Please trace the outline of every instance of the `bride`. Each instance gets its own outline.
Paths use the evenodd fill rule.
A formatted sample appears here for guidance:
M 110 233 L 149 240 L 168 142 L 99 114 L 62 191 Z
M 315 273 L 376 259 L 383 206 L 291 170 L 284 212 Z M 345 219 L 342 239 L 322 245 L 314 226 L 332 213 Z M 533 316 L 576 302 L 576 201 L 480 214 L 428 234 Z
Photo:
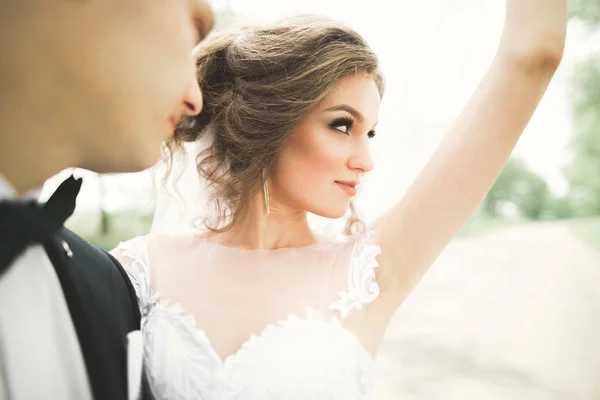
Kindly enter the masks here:
M 183 143 L 211 139 L 197 159 L 197 187 L 205 181 L 213 210 L 203 222 L 206 228 L 202 234 L 189 231 L 154 233 L 123 243 L 112 253 L 124 264 L 135 287 L 142 316 L 146 370 L 156 399 L 365 399 L 372 395 L 374 360 L 390 319 L 417 282 L 482 200 L 497 177 L 538 104 L 561 59 L 566 31 L 566 0 L 507 0 L 505 27 L 496 56 L 468 104 L 405 196 L 375 223 L 368 227 L 352 216 L 348 220 L 348 240 L 332 243 L 314 233 L 306 217 L 310 213 L 333 219 L 347 215 L 362 178 L 374 167 L 368 144 L 375 134 L 384 86 L 377 59 L 362 37 L 346 26 L 325 19 L 296 18 L 273 25 L 217 35 L 202 43 L 197 54 L 198 76 L 205 106 L 200 115 L 182 120 L 169 147 L 169 158 L 178 153 Z

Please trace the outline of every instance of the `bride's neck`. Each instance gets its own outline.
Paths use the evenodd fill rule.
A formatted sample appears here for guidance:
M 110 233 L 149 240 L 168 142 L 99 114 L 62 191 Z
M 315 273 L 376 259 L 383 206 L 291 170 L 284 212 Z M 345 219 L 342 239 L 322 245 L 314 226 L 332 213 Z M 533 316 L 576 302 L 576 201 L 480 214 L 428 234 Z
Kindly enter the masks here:
M 272 249 L 309 246 L 317 241 L 310 228 L 307 219 L 307 211 L 294 209 L 270 200 L 270 214 L 267 215 L 261 192 L 257 196 L 253 196 L 239 213 L 236 221 L 230 230 L 217 235 L 214 240 L 219 243 L 227 246 L 248 249 Z

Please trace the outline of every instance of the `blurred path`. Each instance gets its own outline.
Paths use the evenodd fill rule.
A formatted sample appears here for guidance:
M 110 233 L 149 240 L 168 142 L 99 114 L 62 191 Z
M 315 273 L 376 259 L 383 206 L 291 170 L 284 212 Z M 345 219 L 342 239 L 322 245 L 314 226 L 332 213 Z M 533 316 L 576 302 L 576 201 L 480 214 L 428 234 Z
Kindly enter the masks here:
M 479 399 L 483 400 L 600 399 L 600 251 L 586 244 L 572 233 L 567 226 L 559 223 L 545 223 L 503 229 L 472 238 L 458 239 L 449 246 L 399 311 L 390 326 L 378 360 L 379 385 L 377 399 Z

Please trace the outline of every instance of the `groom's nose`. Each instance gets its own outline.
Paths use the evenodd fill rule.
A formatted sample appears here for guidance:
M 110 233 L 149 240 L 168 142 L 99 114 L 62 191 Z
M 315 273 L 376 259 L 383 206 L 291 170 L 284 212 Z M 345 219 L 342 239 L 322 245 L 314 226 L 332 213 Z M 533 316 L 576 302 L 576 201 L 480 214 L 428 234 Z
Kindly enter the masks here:
M 189 87 L 183 100 L 183 104 L 182 115 L 193 116 L 198 114 L 201 112 L 203 103 L 202 96 L 198 83 L 194 78 Z

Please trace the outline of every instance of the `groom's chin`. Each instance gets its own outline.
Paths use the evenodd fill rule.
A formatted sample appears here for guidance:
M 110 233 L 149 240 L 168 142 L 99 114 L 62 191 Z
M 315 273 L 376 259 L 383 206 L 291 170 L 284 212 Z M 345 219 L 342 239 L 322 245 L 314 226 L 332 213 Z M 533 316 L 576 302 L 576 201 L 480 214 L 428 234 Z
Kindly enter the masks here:
M 153 153 L 151 152 L 141 155 L 134 160 L 127 160 L 112 167 L 116 170 L 112 173 L 120 173 L 118 172 L 131 173 L 140 172 L 151 168 L 156 165 L 159 161 L 161 156 L 160 150 Z
M 79 167 L 99 173 L 113 174 L 120 173 L 132 173 L 144 171 L 156 165 L 162 156 L 160 145 L 155 149 L 148 148 L 144 149 L 139 148 L 129 152 L 115 152 L 107 156 L 97 158 L 95 162 L 89 160 Z

